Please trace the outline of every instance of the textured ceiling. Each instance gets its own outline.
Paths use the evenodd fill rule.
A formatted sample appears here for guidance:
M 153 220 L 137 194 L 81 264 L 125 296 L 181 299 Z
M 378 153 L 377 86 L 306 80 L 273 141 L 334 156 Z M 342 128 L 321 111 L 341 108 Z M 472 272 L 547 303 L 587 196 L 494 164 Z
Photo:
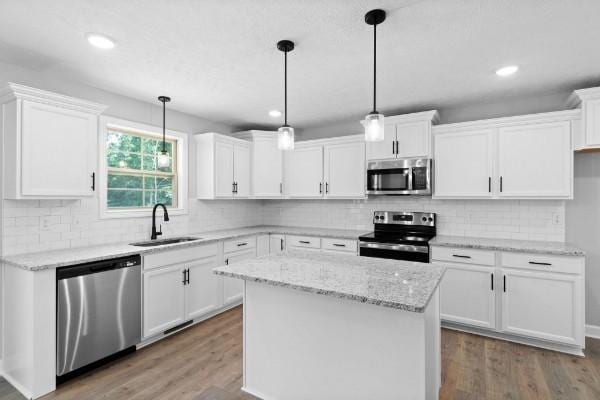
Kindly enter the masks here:
M 275 47 L 276 41 L 286 38 L 296 42 L 296 48 L 289 56 L 289 120 L 294 127 L 301 128 L 361 117 L 371 109 L 372 29 L 363 22 L 364 12 L 379 6 L 388 12 L 388 19 L 378 29 L 379 68 L 378 110 L 388 114 L 408 110 L 449 107 L 457 103 L 491 101 L 509 97 L 578 88 L 600 81 L 600 53 L 598 49 L 600 5 L 599 0 L 301 0 L 0 0 L 0 61 L 15 63 L 149 102 L 162 94 L 173 97 L 172 108 L 239 127 L 277 126 L 282 120 L 270 118 L 266 113 L 271 109 L 282 109 L 283 56 Z M 100 32 L 117 39 L 118 46 L 109 52 L 91 48 L 83 37 L 86 32 Z M 517 64 L 522 68 L 516 76 L 503 79 L 494 74 L 495 69 L 506 64 Z

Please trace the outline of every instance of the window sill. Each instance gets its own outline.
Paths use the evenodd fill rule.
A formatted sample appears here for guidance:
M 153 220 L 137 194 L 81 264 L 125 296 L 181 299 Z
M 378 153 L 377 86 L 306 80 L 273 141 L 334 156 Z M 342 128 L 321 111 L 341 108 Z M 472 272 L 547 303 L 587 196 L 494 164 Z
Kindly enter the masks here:
M 138 209 L 136 210 L 102 210 L 100 214 L 100 219 L 111 219 L 134 218 L 151 218 L 152 214 L 152 209 Z M 186 215 L 188 210 L 184 208 L 174 208 L 174 209 L 167 207 L 168 212 L 169 216 Z M 157 210 L 157 215 L 162 217 L 163 213 L 162 208 Z

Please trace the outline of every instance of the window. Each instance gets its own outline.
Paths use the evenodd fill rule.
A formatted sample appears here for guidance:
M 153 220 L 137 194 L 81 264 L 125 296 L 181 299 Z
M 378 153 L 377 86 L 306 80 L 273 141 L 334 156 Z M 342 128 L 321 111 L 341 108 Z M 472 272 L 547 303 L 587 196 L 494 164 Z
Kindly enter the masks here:
M 131 122 L 117 120 L 105 117 L 111 121 L 103 123 L 103 144 L 101 154 L 103 161 L 101 176 L 102 216 L 107 217 L 123 217 L 146 215 L 156 203 L 163 203 L 169 207 L 169 211 L 184 211 L 186 193 L 181 189 L 186 187 L 183 171 L 186 159 L 183 149 L 188 135 L 168 131 L 165 147 L 171 161 L 167 167 L 158 167 L 157 156 L 162 150 L 162 136 L 160 127 L 151 127 Z
M 169 166 L 165 168 L 157 167 L 157 155 L 162 149 L 162 140 L 144 135 L 109 128 L 106 140 L 106 159 L 108 168 L 107 189 L 107 208 L 112 209 L 152 207 L 157 203 L 163 203 L 168 206 L 177 207 L 177 197 L 176 144 L 175 140 L 169 139 L 166 144 L 166 149 L 170 157 L 171 162 Z

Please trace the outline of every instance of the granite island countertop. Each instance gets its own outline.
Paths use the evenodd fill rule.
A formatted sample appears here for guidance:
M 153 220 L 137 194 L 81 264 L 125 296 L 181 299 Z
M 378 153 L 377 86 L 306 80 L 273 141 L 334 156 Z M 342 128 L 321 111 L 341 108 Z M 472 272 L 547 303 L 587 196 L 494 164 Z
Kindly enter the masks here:
M 294 250 L 274 255 L 264 256 L 212 269 L 215 274 L 313 293 L 408 311 L 423 313 L 439 284 L 444 272 L 444 268 L 430 264 L 347 255 L 335 255 Z
M 55 268 L 138 254 L 142 255 L 195 246 L 231 239 L 260 234 L 275 234 L 298 235 L 333 238 L 353 239 L 358 240 L 359 236 L 367 232 L 363 230 L 354 230 L 302 227 L 276 226 L 252 226 L 254 227 L 237 228 L 222 230 L 202 232 L 194 232 L 178 235 L 165 235 L 164 240 L 173 237 L 186 236 L 197 237 L 199 240 L 151 247 L 139 247 L 126 243 L 119 243 L 28 253 L 1 257 L 0 261 L 6 264 L 33 271 Z
M 438 235 L 428 243 L 432 246 L 464 248 L 484 250 L 518 252 L 559 255 L 572 256 L 584 256 L 585 252 L 571 244 L 562 242 L 535 241 L 527 240 L 503 239 Z

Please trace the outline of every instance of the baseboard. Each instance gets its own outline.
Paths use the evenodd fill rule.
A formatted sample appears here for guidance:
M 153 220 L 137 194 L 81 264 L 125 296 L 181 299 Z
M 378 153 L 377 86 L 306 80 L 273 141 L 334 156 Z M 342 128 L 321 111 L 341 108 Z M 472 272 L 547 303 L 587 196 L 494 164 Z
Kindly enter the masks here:
M 594 325 L 586 325 L 586 337 L 594 338 L 596 339 L 600 339 L 600 326 Z
M 514 335 L 489 330 L 481 328 L 472 327 L 446 321 L 442 321 L 442 328 L 445 328 L 458 331 L 484 336 L 496 339 L 508 341 L 525 345 L 569 354 L 580 357 L 584 357 L 583 348 L 576 346 L 548 342 L 536 339 L 532 339 Z
M 33 398 L 31 393 L 17 381 L 14 379 L 8 374 L 7 375 L 3 369 L 2 372 L 1 376 L 18 391 L 27 399 L 31 399 Z

